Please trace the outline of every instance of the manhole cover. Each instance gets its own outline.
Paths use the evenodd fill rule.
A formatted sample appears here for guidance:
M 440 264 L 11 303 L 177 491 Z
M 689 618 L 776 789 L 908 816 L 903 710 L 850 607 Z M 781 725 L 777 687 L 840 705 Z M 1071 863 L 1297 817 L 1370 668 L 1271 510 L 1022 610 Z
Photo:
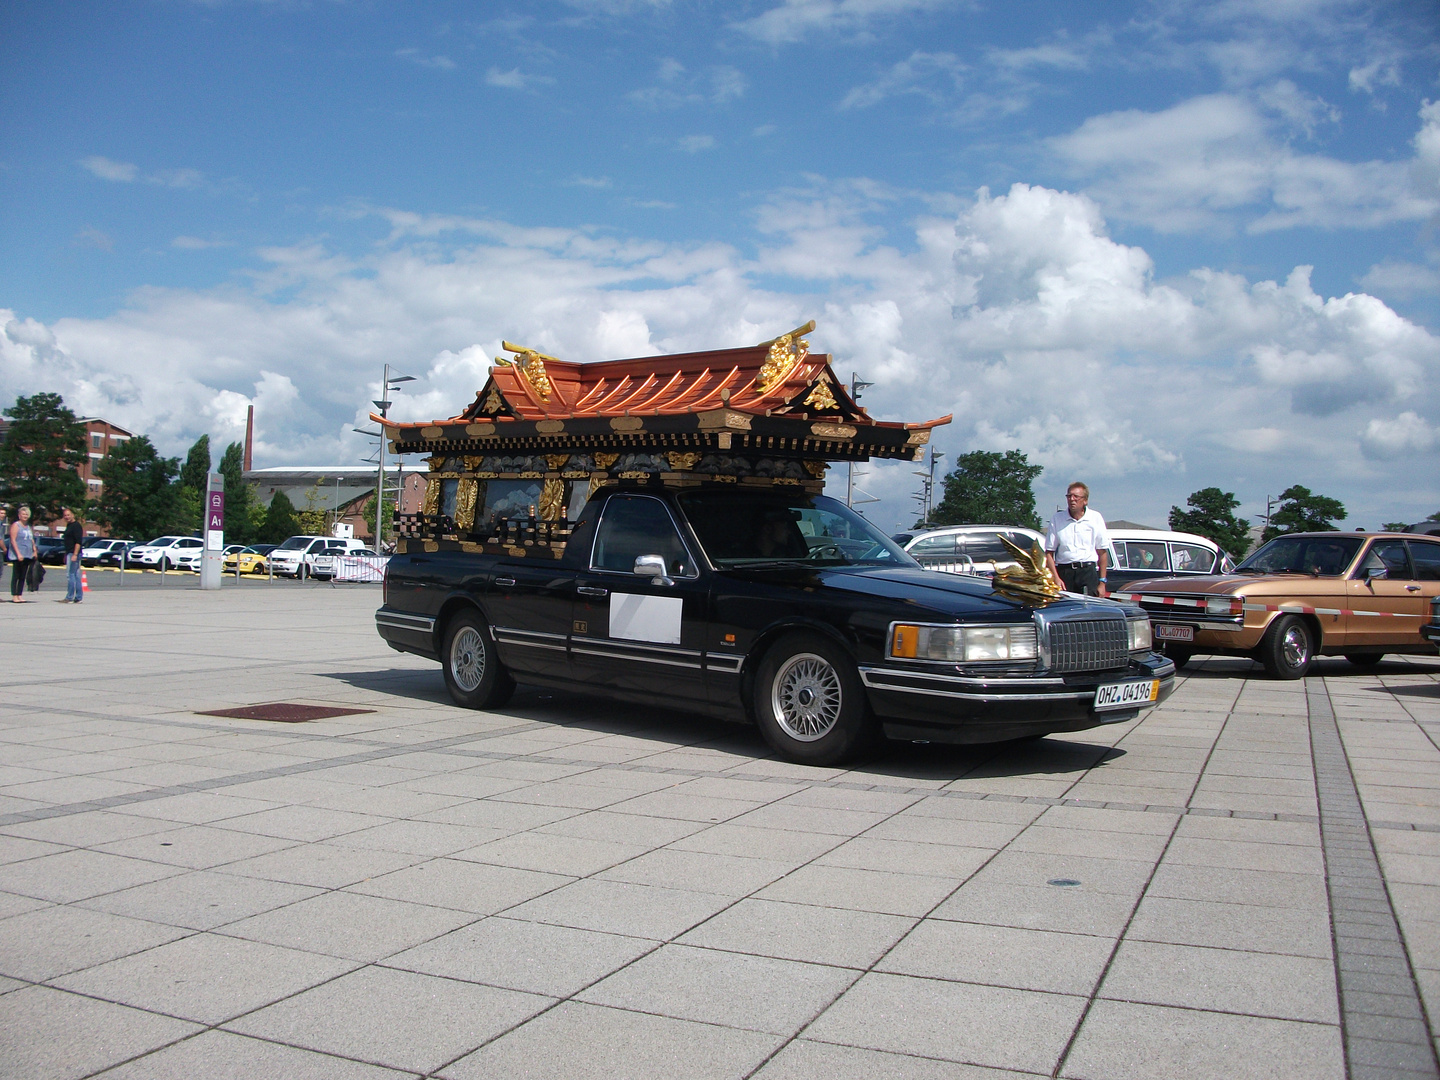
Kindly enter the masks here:
M 196 711 L 200 715 L 289 723 L 299 723 L 320 719 L 375 712 L 371 709 L 318 706 L 283 702 L 227 709 Z

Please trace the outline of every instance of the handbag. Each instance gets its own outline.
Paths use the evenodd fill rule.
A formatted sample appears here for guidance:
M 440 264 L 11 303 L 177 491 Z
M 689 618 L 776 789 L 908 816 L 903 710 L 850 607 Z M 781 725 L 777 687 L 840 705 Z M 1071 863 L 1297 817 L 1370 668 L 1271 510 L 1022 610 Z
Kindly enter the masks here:
M 31 562 L 27 572 L 27 586 L 30 591 L 37 591 L 44 579 L 45 573 L 45 568 L 37 558 Z

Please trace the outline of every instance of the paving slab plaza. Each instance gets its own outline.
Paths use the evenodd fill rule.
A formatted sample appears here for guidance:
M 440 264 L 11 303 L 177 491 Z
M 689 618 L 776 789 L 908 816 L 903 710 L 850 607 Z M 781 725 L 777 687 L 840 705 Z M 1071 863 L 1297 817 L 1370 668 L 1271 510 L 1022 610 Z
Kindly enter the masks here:
M 0 608 L 0 1076 L 146 1078 L 764 1078 L 1310 1078 L 1435 1077 L 1440 980 L 1440 658 L 1398 659 L 1368 670 L 1325 659 L 1304 682 L 1272 682 L 1246 661 L 1211 659 L 1187 671 L 1170 701 L 1136 721 L 999 749 L 894 746 L 853 770 L 802 768 L 776 760 L 753 731 L 687 715 L 523 688 L 503 710 L 470 713 L 448 703 L 437 665 L 389 651 L 373 630 L 378 587 L 249 582 L 206 593 L 176 578 L 129 588 L 94 573 L 84 605 L 62 605 L 51 581 L 32 604 Z M 199 715 L 203 711 L 281 701 L 371 711 L 292 724 Z

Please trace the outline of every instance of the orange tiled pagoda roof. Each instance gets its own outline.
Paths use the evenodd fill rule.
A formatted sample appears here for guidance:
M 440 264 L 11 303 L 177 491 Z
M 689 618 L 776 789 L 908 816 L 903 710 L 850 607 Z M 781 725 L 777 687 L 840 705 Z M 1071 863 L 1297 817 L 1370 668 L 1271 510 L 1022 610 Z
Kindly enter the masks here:
M 788 429 L 800 422 L 865 430 L 886 445 L 919 447 L 933 427 L 950 422 L 950 415 L 915 425 L 873 420 L 851 397 L 844 383 L 835 376 L 827 354 L 810 354 L 802 335 L 813 328 L 813 322 L 775 340 L 749 347 L 587 363 L 568 362 L 505 343 L 515 360 L 498 359 L 487 381 L 467 408 L 446 420 L 399 424 L 372 417 L 384 425 L 399 452 L 423 452 L 462 440 L 509 440 L 526 435 L 551 435 L 550 442 L 565 442 L 560 436 L 610 430 L 639 432 L 674 433 L 695 429 L 750 427 L 762 417 L 767 429 Z

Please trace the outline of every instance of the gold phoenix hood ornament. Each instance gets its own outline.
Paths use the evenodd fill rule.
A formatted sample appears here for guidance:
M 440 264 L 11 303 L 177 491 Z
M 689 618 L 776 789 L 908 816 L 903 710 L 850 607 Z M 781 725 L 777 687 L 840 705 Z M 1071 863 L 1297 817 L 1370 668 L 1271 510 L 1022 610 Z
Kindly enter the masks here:
M 1044 553 L 1038 541 L 1034 542 L 1028 552 L 1001 534 L 1000 539 L 1016 558 L 1016 564 L 997 567 L 993 580 L 994 589 L 1006 597 L 1035 606 L 1043 606 L 1057 599 L 1062 595 L 1062 591 L 1048 572 Z

